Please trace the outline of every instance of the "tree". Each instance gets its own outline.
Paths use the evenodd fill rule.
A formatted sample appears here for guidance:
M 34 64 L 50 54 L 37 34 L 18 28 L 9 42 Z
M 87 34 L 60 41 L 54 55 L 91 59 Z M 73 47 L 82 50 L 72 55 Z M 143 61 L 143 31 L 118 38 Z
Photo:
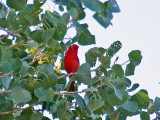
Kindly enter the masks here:
M 70 73 L 77 75 L 67 82 L 67 78 L 68 74 L 60 73 L 64 69 L 63 62 L 64 54 L 68 46 L 76 42 L 80 45 L 88 45 L 95 44 L 95 37 L 88 29 L 87 23 L 83 24 L 80 21 L 85 18 L 86 14 L 85 9 L 89 9 L 95 13 L 93 17 L 102 27 L 106 28 L 112 24 L 113 14 L 120 12 L 119 6 L 115 0 L 107 0 L 103 2 L 96 0 L 53 0 L 52 3 L 60 10 L 48 10 L 44 11 L 43 6 L 46 4 L 47 0 L 33 0 L 33 4 L 28 4 L 26 0 L 7 0 L 6 4 L 0 3 L 0 29 L 6 32 L 0 38 L 0 118 L 3 120 L 19 120 L 23 119 L 30 120 L 49 120 L 49 118 L 43 116 L 43 111 L 46 110 L 52 114 L 53 118 L 66 119 L 96 119 L 98 120 L 105 116 L 106 120 L 125 120 L 128 116 L 139 115 L 142 120 L 149 120 L 151 114 L 156 113 L 158 117 L 154 119 L 159 119 L 160 102 L 160 98 L 157 97 L 154 101 L 148 97 L 148 94 L 146 90 L 142 89 L 135 93 L 135 91 L 139 86 L 138 82 L 133 84 L 129 79 L 128 76 L 134 75 L 135 68 L 140 64 L 142 57 L 140 50 L 134 50 L 128 53 L 128 61 L 118 65 L 118 56 L 114 62 L 113 60 L 114 55 L 120 50 L 122 46 L 120 41 L 116 41 L 107 48 L 95 47 L 90 49 L 85 55 L 86 63 L 82 64 L 76 73 Z M 76 86 L 77 90 L 73 92 L 67 91 L 72 80 L 76 80 L 77 82 Z M 68 37 L 67 32 L 70 28 L 76 30 L 76 35 L 72 37 Z M 78 91 L 78 88 L 82 83 L 87 85 L 87 89 L 83 89 L 82 91 Z M 35 105 L 41 105 L 43 109 L 36 109 Z M 58 62 L 60 56 L 61 60 L 58 65 L 54 64 Z M 101 64 L 96 65 L 97 61 Z M 114 64 L 110 64 L 112 60 Z

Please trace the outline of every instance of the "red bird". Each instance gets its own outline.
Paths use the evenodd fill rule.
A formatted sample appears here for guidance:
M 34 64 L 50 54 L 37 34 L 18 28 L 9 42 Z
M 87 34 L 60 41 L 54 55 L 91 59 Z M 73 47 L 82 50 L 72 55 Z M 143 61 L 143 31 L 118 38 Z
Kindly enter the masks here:
M 74 73 L 77 72 L 77 71 L 79 67 L 79 59 L 77 55 L 79 46 L 75 44 L 74 44 L 70 46 L 67 51 L 65 55 L 64 61 L 64 65 L 65 69 L 68 74 L 70 73 Z M 70 86 L 69 91 L 75 91 L 75 87 L 74 89 L 75 80 L 74 82 L 73 80 Z M 72 75 L 73 76 L 68 76 L 70 77 L 74 76 Z

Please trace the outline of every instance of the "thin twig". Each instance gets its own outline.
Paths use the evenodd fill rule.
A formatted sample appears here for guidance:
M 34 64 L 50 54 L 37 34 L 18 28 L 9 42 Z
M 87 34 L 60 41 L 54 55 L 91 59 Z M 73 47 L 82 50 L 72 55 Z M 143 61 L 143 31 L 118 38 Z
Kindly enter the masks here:
M 7 94 L 11 94 L 11 91 L 1 91 L 0 94 L 1 95 Z
M 24 108 L 17 108 L 12 111 L 2 112 L 0 110 L 0 114 L 4 114 L 3 115 L 5 114 L 16 113 L 16 112 L 28 109 L 38 104 L 37 102 L 36 104 L 34 104 Z
M 160 116 L 157 116 L 157 117 L 152 120 L 156 120 L 160 119 Z
M 6 37 L 10 35 L 16 36 L 17 37 L 22 37 L 18 34 L 16 33 L 22 30 L 22 28 L 19 29 L 15 31 L 11 31 L 6 29 L 2 27 L 0 27 L 0 29 L 8 33 L 7 35 L 2 35 L 4 36 L 0 37 L 0 41 Z
M 87 92 L 85 91 L 74 91 L 72 92 L 54 92 L 54 94 L 62 96 L 65 95 L 75 94 L 80 93 Z
M 128 60 L 123 63 L 120 65 L 124 65 L 130 61 Z
M 12 70 L 11 72 L 4 74 L 0 75 L 0 79 L 1 79 L 12 74 L 13 72 Z
M 33 54 L 30 54 L 27 56 L 21 59 L 21 61 L 23 61 L 34 55 L 35 55 L 35 53 L 31 53 Z
M 106 81 L 97 86 L 97 88 L 99 88 L 103 86 L 104 85 L 108 84 L 110 82 Z

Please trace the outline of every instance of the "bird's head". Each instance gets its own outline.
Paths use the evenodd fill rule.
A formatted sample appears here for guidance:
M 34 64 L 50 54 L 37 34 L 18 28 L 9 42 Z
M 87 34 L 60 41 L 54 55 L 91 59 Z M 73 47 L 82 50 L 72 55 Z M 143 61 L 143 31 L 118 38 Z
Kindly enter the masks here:
M 79 46 L 75 44 L 72 45 L 68 48 L 72 51 L 76 52 L 77 54 Z

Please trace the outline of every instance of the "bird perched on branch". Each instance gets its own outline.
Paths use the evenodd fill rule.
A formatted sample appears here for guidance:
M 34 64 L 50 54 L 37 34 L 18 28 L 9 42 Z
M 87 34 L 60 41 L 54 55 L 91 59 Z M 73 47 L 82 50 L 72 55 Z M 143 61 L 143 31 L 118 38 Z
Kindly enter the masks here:
M 67 51 L 65 55 L 64 61 L 64 65 L 65 69 L 68 74 L 77 72 L 78 69 L 80 64 L 79 63 L 79 59 L 77 55 L 79 46 L 75 44 L 74 44 L 70 46 Z M 75 91 L 74 84 L 75 84 L 75 80 L 74 82 L 73 80 L 70 86 L 69 91 Z M 70 75 L 69 78 L 70 78 L 75 75 Z

